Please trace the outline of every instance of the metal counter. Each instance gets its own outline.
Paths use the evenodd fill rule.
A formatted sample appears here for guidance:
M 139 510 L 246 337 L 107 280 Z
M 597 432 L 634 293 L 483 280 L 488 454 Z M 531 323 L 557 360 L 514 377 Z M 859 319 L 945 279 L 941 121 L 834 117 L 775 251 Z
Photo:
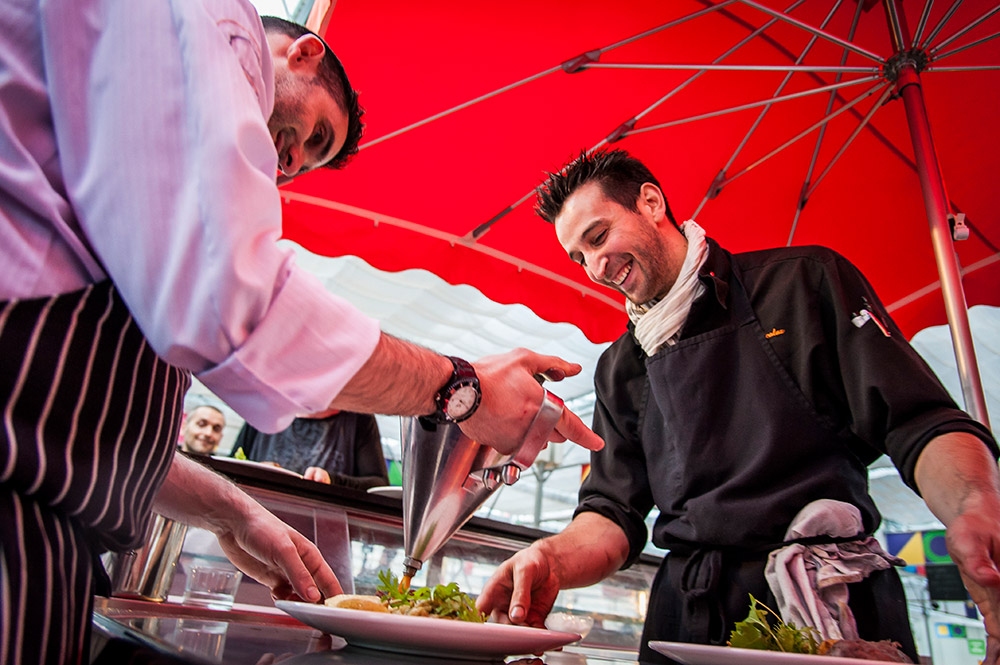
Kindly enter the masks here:
M 232 611 L 225 612 L 180 606 L 186 571 L 193 565 L 228 564 L 212 535 L 192 528 L 185 540 L 166 604 L 120 598 L 95 600 L 95 652 L 97 663 L 127 662 L 115 655 L 117 649 L 146 649 L 149 660 L 130 658 L 132 662 L 204 662 L 267 665 L 271 663 L 406 663 L 412 657 L 347 646 L 342 639 L 328 637 L 275 608 L 267 588 L 244 576 Z M 213 459 L 208 464 L 228 476 L 270 510 L 316 543 L 348 593 L 374 593 L 378 571 L 387 569 L 400 575 L 404 558 L 401 499 L 316 483 L 259 467 Z M 645 555 L 635 566 L 591 587 L 561 591 L 553 610 L 590 614 L 595 620 L 594 627 L 582 643 L 528 662 L 576 665 L 634 663 L 648 592 L 660 559 Z M 413 582 L 416 587 L 456 581 L 463 590 L 475 597 L 500 563 L 547 532 L 474 517 L 425 565 Z M 413 663 L 445 662 L 413 655 Z
M 124 661 L 134 665 L 172 665 L 181 663 L 235 665 L 270 665 L 277 662 L 287 665 L 343 664 L 348 665 L 428 665 L 445 662 L 455 665 L 489 662 L 403 654 L 351 646 L 341 639 L 313 629 L 282 613 L 257 612 L 242 606 L 229 611 L 221 611 L 187 607 L 172 603 L 157 603 L 136 600 L 98 598 L 94 606 L 93 665 L 118 665 Z M 635 651 L 607 649 L 572 645 L 561 651 L 548 652 L 540 657 L 510 657 L 504 662 L 528 665 L 628 665 L 636 663 Z

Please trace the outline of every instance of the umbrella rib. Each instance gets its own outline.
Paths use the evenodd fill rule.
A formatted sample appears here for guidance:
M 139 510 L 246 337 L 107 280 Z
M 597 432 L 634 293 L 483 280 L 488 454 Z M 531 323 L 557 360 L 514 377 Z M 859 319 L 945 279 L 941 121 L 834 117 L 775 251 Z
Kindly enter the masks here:
M 625 131 L 633 127 L 636 122 L 683 89 L 706 72 L 702 70 L 689 77 L 655 102 L 626 121 L 586 152 L 590 154 L 602 146 L 624 136 Z M 535 192 L 535 187 L 529 192 L 488 220 L 472 229 L 465 237 L 470 240 L 477 240 L 487 233 L 495 224 L 521 204 Z M 632 38 L 602 49 L 602 53 L 615 47 L 643 36 L 647 36 L 667 27 L 671 27 L 687 20 L 723 8 L 737 0 L 731 0 L 694 13 L 663 25 Z M 774 18 L 757 28 L 718 57 L 714 62 L 720 62 L 756 37 L 778 20 Z M 805 0 L 798 0 L 788 7 L 792 9 L 802 4 Z
M 516 267 L 519 271 L 525 270 L 577 291 L 586 297 L 592 297 L 605 304 L 621 309 L 623 304 L 611 296 L 542 267 L 496 249 L 475 242 L 471 242 L 463 237 L 411 221 L 381 214 L 373 211 L 332 200 L 308 195 L 297 192 L 284 191 L 281 197 L 287 201 L 294 201 L 327 209 L 334 210 L 372 221 L 377 225 L 383 223 L 408 230 L 447 242 L 451 245 L 459 245 Z
M 866 73 L 873 73 L 881 71 L 879 67 L 846 66 L 796 65 L 726 65 L 686 64 L 622 63 L 590 63 L 581 68 L 594 69 L 673 70 L 731 71 L 771 71 L 804 72 Z
M 989 10 L 934 46 L 928 49 L 929 55 L 934 55 L 943 48 L 975 28 L 1000 11 L 1000 4 Z
M 866 127 L 877 110 L 882 107 L 886 100 L 893 93 L 893 88 L 886 83 L 886 89 L 878 100 L 873 104 L 871 108 L 842 146 L 817 178 L 810 186 L 804 195 L 804 199 L 808 199 L 829 172 L 834 164 L 842 155 L 863 129 Z
M 1000 36 L 1000 31 L 993 33 L 992 34 L 946 52 L 935 55 L 934 62 L 939 62 L 943 59 L 960 52 L 987 42 Z
M 461 110 L 513 89 L 561 70 L 561 66 L 556 66 L 502 87 L 473 99 L 440 112 L 426 118 L 362 144 L 358 149 L 364 149 L 390 139 Z
M 943 67 L 929 67 L 923 71 L 926 72 L 956 72 L 989 71 L 1000 70 L 1000 65 L 977 65 L 975 66 L 965 66 Z
M 797 27 L 843 47 L 878 63 L 884 63 L 884 59 L 880 56 L 849 41 L 840 38 L 832 34 L 803 22 L 784 13 L 765 6 L 751 0 L 739 0 L 744 4 L 755 8 L 763 12 Z
M 556 66 L 468 101 L 445 110 L 360 145 L 359 150 L 367 148 L 412 130 L 493 97 L 563 69 L 563 64 Z M 727 0 L 719 4 L 667 23 L 598 50 L 601 54 L 605 52 L 694 18 L 723 8 L 739 0 Z
M 649 36 L 666 29 L 676 26 L 685 22 L 722 9 L 729 5 L 733 4 L 739 0 L 727 0 L 673 20 L 651 29 L 611 44 L 605 47 L 597 49 L 602 54 L 619 47 Z
M 718 194 L 719 190 L 715 186 L 719 178 L 730 168 L 744 148 L 772 106 L 768 103 L 761 111 L 731 155 L 717 177 L 696 209 L 692 217 L 696 218 L 709 199 Z M 796 64 L 801 63 L 815 44 L 818 38 L 816 35 L 812 35 L 807 43 L 795 60 Z M 843 0 L 838 0 L 828 13 L 820 26 L 824 28 L 841 6 Z M 793 73 L 789 72 L 775 90 L 772 96 L 780 93 L 791 79 Z M 831 92 L 831 104 L 836 92 Z M 768 26 L 778 19 L 772 19 Z M 840 81 L 840 73 L 835 80 Z M 787 10 L 793 9 L 794 5 Z
M 827 126 L 823 125 L 818 132 L 815 144 L 805 176 L 798 204 L 796 205 L 789 231 L 787 246 L 791 246 L 801 214 L 808 199 L 802 193 L 811 181 L 817 164 L 820 149 L 824 140 Z M 847 38 L 853 41 L 860 19 L 863 6 L 861 2 L 857 4 Z M 830 115 L 838 94 L 834 91 L 830 93 L 825 113 Z M 850 52 L 844 49 L 841 55 L 841 65 L 845 64 Z M 839 74 L 835 79 L 836 83 L 842 79 Z M 835 9 L 839 9 L 839 2 Z
M 913 39 L 913 44 L 919 44 L 924 30 L 926 27 L 930 12 L 933 5 L 933 0 L 927 0 L 924 5 L 924 8 L 921 14 Z
M 933 41 L 958 9 L 962 3 L 962 0 L 956 0 L 946 12 L 938 23 L 924 41 L 920 45 L 920 47 L 924 48 Z
M 668 93 L 639 113 L 635 115 L 628 121 L 620 125 L 619 129 L 624 128 L 626 131 L 634 126 L 635 122 L 641 119 L 665 102 L 707 71 L 706 67 L 698 66 L 699 71 L 678 85 Z M 716 66 L 728 57 L 763 33 L 778 20 L 773 18 L 762 25 L 756 28 L 726 51 L 713 60 L 712 66 Z M 615 136 L 619 130 L 616 129 L 612 134 L 599 144 L 594 149 L 606 142 L 610 142 L 611 136 Z M 792 9 L 802 4 L 805 0 L 798 0 L 788 7 Z
M 864 99 L 879 89 L 890 84 L 882 82 L 868 89 L 847 104 L 836 111 L 826 116 L 780 146 L 735 174 L 722 181 L 717 187 L 721 189 L 739 177 L 747 173 L 818 128 L 824 125 L 837 116 L 845 112 Z
M 869 76 L 841 83 L 830 84 L 809 90 L 781 96 L 698 115 L 636 129 L 625 132 L 622 136 L 629 136 L 654 130 L 666 128 L 690 122 L 709 118 L 758 107 L 769 104 L 790 100 L 839 89 L 854 85 L 878 80 L 881 76 Z
M 907 305 L 941 288 L 941 280 L 936 281 L 897 300 L 887 306 L 886 311 L 890 313 Z M 974 272 L 980 270 L 1000 261 L 1000 253 L 996 253 L 961 269 L 960 271 L 963 278 Z

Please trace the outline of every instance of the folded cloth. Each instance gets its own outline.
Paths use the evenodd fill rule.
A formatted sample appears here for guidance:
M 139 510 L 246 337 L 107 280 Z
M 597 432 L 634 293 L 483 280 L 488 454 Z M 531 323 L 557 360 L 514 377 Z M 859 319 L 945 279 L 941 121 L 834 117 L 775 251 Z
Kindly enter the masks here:
M 904 561 L 885 552 L 874 537 L 868 536 L 847 542 L 808 544 L 790 542 L 796 539 L 823 536 L 846 538 L 863 534 L 861 515 L 857 507 L 847 503 L 829 499 L 821 499 L 806 505 L 792 521 L 785 535 L 787 545 L 771 552 L 765 570 L 765 578 L 777 601 L 779 613 L 783 621 L 800 627 L 813 626 L 823 640 L 858 639 L 855 618 L 848 605 L 849 593 L 848 584 L 865 579 L 872 571 L 905 565 Z

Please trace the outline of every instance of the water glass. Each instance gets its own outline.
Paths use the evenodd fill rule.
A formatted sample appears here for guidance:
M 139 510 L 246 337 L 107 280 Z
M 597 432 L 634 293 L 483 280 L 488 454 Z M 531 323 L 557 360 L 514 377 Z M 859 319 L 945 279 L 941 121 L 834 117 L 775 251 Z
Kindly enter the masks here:
M 236 591 L 242 576 L 241 572 L 231 569 L 200 566 L 190 567 L 188 572 L 185 591 L 183 599 L 183 604 L 222 610 L 228 610 L 232 608 L 235 598 Z

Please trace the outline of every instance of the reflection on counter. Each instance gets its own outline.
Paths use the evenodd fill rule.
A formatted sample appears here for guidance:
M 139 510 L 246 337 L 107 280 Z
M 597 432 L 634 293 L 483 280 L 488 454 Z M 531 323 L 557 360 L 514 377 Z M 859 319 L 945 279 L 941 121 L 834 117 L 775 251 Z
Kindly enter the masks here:
M 446 662 L 450 665 L 469 665 L 487 662 L 504 662 L 508 665 L 631 665 L 636 662 L 634 651 L 601 649 L 578 646 L 566 647 L 564 651 L 547 652 L 540 657 L 528 656 L 489 659 L 443 658 L 417 651 L 406 653 L 349 645 L 343 640 L 309 628 L 287 616 L 237 611 L 224 612 L 137 600 L 98 600 L 95 607 L 95 665 L 117 665 L 123 661 L 134 665 L 163 665 L 184 663 L 234 665 L 313 665 L 328 664 L 361 665 L 431 665 Z
M 168 641 L 177 647 L 179 651 L 205 657 L 214 662 L 221 662 L 224 651 L 229 624 L 223 621 L 209 621 L 197 619 L 178 619 L 173 634 Z
M 347 593 L 374 594 L 380 570 L 402 573 L 404 559 L 401 502 L 395 498 L 307 482 L 295 478 L 256 473 L 254 469 L 240 467 L 240 472 L 224 469 L 253 497 L 316 544 L 337 575 Z M 192 567 L 228 565 L 212 534 L 191 528 L 184 542 L 164 609 L 171 609 L 168 616 L 129 619 L 129 627 L 168 645 L 175 655 L 180 648 L 197 662 L 254 663 L 271 645 L 284 644 L 282 653 L 303 656 L 317 650 L 316 641 L 323 636 L 276 609 L 267 588 L 244 576 L 235 596 L 236 611 L 191 616 L 196 609 L 179 606 Z M 561 591 L 552 611 L 593 619 L 593 626 L 583 640 L 565 651 L 610 649 L 610 659 L 592 661 L 590 656 L 581 662 L 633 662 L 640 638 L 648 594 L 659 560 L 644 554 L 637 564 L 592 587 Z M 429 560 L 414 579 L 416 587 L 455 582 L 472 596 L 478 595 L 491 575 L 504 560 L 546 533 L 540 531 L 474 517 Z M 256 621 L 229 622 L 228 627 L 205 625 L 232 616 L 264 616 L 270 621 L 279 617 L 286 622 L 273 625 Z M 354 651 L 337 651 L 341 656 L 354 655 Z M 123 621 L 122 615 L 113 613 L 115 622 Z M 363 662 L 332 659 L 321 662 Z M 377 662 L 405 662 L 398 659 Z M 546 657 L 545 663 L 557 662 Z

